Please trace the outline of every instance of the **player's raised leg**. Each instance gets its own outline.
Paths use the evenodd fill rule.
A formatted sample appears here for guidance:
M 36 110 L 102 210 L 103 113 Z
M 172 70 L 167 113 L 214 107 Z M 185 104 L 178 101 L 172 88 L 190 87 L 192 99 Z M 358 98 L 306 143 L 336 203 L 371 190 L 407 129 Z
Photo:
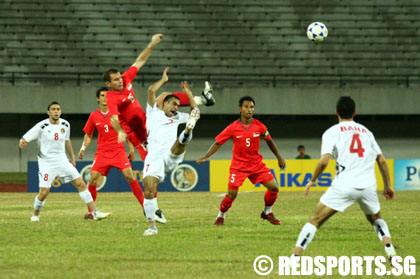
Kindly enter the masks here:
M 279 225 L 281 224 L 280 220 L 277 219 L 272 212 L 272 207 L 275 202 L 277 198 L 279 189 L 278 189 L 276 181 L 272 178 L 270 181 L 264 184 L 264 185 L 267 189 L 267 190 L 264 197 L 265 205 L 264 209 L 261 214 L 261 218 L 266 220 L 270 222 L 271 224 L 275 225 Z M 272 175 L 271 172 L 270 170 L 270 174 Z
M 84 182 L 81 177 L 80 177 L 70 182 L 78 189 L 81 198 L 87 205 L 91 212 L 92 212 L 94 220 L 100 220 L 108 217 L 111 214 L 108 212 L 101 212 L 97 210 L 95 202 L 93 200 L 92 196 L 88 190 Z
M 34 204 L 34 212 L 31 218 L 31 221 L 34 222 L 39 222 L 39 219 L 40 211 L 44 205 L 46 201 L 46 199 L 50 191 L 50 188 L 48 187 L 40 187 L 39 190 L 39 194 L 35 197 Z
M 337 211 L 330 208 L 323 204 L 324 203 L 319 202 L 315 214 L 308 223 L 305 224 L 300 233 L 293 253 L 294 256 L 300 256 L 307 247 L 312 240 L 315 235 L 316 231 L 321 227 L 324 222 L 337 212 Z

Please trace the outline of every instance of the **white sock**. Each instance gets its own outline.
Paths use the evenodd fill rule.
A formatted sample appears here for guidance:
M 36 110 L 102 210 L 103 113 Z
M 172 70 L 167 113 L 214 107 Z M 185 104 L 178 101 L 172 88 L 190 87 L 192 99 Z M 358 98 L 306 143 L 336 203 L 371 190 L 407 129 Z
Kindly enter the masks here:
M 157 198 L 155 198 L 157 197 L 153 198 L 153 202 L 155 203 L 156 209 L 157 211 L 159 208 L 157 201 Z
M 155 213 L 157 209 L 156 204 L 157 206 L 157 202 L 152 199 L 144 199 L 144 208 L 146 216 L 148 222 L 151 222 L 155 220 Z
M 205 105 L 205 101 L 204 101 L 202 96 L 194 96 L 194 100 L 197 105 Z
M 88 190 L 84 190 L 86 191 L 79 192 L 79 194 L 81 198 L 86 204 L 92 202 L 93 200 L 93 199 L 90 192 Z
M 181 134 L 180 134 L 178 139 L 181 144 L 186 144 L 192 140 L 192 131 L 188 136 L 187 138 L 185 135 L 185 129 L 184 132 L 183 130 Z
M 36 196 L 34 202 L 34 209 L 40 211 L 45 203 L 46 202 L 46 198 L 45 200 L 41 202 L 42 201 L 38 200 L 38 196 Z
M 225 216 L 226 212 L 223 212 L 219 211 L 217 218 L 222 217 L 220 218 L 225 218 Z
M 265 206 L 264 211 L 265 214 L 267 215 L 272 212 L 272 206 Z
M 310 223 L 306 223 L 302 229 L 299 235 L 296 245 L 296 247 L 300 247 L 301 248 L 306 249 L 306 248 L 312 240 L 317 230 L 317 228 L 313 225 Z
M 374 221 L 373 225 L 374 229 L 378 236 L 381 241 L 382 241 L 383 237 L 387 237 L 391 238 L 391 236 L 386 222 L 382 219 L 378 219 Z

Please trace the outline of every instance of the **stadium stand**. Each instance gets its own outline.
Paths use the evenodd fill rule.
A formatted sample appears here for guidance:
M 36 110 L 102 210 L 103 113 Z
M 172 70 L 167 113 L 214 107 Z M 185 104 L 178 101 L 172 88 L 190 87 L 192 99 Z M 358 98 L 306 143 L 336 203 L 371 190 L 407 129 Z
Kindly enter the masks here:
M 5 0 L 0 3 L 0 25 L 3 31 L 0 35 L 0 76 L 2 84 L 65 84 L 78 85 L 98 82 L 104 69 L 111 67 L 126 68 L 146 45 L 154 33 L 165 33 L 165 39 L 145 67 L 138 83 L 148 83 L 158 77 L 165 66 L 172 66 L 171 81 L 212 79 L 215 86 L 238 87 L 248 85 L 276 87 L 280 84 L 293 85 L 335 83 L 341 85 L 355 83 L 368 85 L 381 83 L 408 86 L 419 85 L 418 68 L 420 36 L 419 31 L 420 23 L 417 19 L 420 11 L 420 3 L 412 1 L 403 5 L 397 0 L 373 1 L 313 1 L 263 1 L 251 0 L 237 1 L 185 1 L 180 4 L 170 0 L 140 1 L 117 0 L 87 1 L 51 1 Z M 323 21 L 329 29 L 329 38 L 322 44 L 312 44 L 306 37 L 306 26 L 313 21 Z

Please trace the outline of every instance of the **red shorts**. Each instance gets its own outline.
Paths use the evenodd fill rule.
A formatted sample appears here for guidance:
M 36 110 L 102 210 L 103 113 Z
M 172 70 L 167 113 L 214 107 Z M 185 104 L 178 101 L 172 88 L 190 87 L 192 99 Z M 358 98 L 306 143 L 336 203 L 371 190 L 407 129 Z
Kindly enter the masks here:
M 95 171 L 100 173 L 101 175 L 106 176 L 109 172 L 109 170 L 113 167 L 117 168 L 121 171 L 127 168 L 131 168 L 131 164 L 125 151 L 119 151 L 121 152 L 109 153 L 96 153 L 95 155 L 95 159 L 92 165 L 91 170 L 91 171 Z
M 247 177 L 253 184 L 261 183 L 264 184 L 274 179 L 274 177 L 270 169 L 266 167 L 266 165 L 262 162 L 257 165 L 251 170 L 247 171 L 236 169 L 230 169 L 229 181 L 228 185 L 228 189 L 237 191 Z

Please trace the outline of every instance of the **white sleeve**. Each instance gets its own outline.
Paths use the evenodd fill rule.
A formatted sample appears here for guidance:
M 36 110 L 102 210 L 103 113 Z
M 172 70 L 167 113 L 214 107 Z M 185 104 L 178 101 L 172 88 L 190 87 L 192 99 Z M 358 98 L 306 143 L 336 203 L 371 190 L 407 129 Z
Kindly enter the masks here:
M 29 131 L 24 134 L 23 137 L 27 142 L 30 142 L 38 138 L 39 135 L 41 131 L 41 123 L 37 123 L 36 125 L 32 127 Z
M 324 133 L 322 137 L 322 142 L 321 155 L 328 154 L 333 154 L 333 152 L 336 142 L 336 138 L 337 138 L 334 134 L 333 129 L 330 129 L 325 132 Z
M 146 110 L 146 115 L 149 114 L 150 114 L 159 109 L 157 106 L 157 102 L 155 102 L 153 107 L 149 105 L 148 101 L 147 103 Z
M 70 125 L 71 124 L 67 123 L 68 125 L 68 129 L 66 135 L 65 140 L 70 140 Z
M 369 132 L 369 134 L 371 141 L 373 151 L 378 155 L 383 153 L 382 152 L 379 146 L 376 141 L 374 136 L 373 133 Z
M 189 118 L 189 114 L 187 113 L 179 112 L 179 122 L 180 124 L 187 123 L 187 122 Z

